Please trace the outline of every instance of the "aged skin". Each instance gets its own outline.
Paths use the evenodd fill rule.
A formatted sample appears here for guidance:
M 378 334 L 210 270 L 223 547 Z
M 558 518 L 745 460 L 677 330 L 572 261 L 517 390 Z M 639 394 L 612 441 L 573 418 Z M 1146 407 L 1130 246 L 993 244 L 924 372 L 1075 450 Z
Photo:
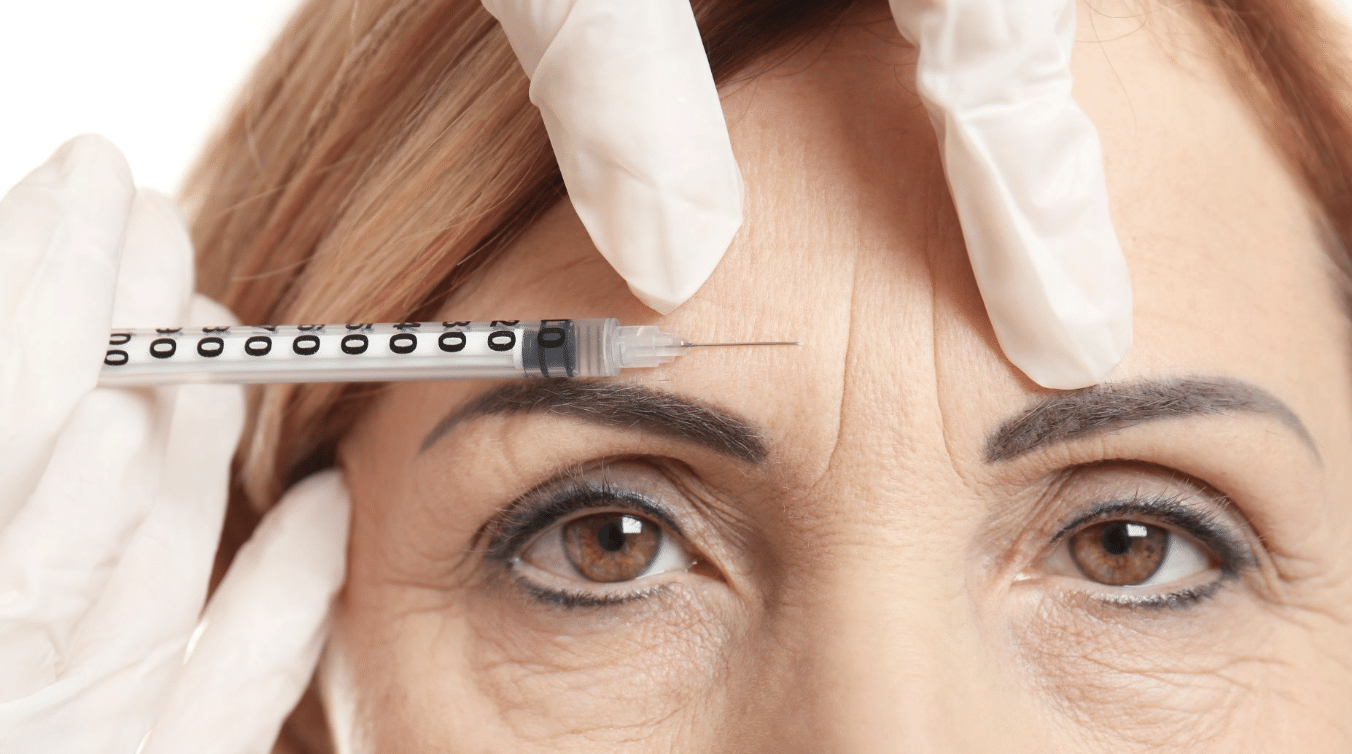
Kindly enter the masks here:
M 982 308 L 943 181 L 932 130 L 912 88 L 912 56 L 881 7 L 862 7 L 843 27 L 724 92 L 733 141 L 748 186 L 747 223 L 724 262 L 696 298 L 666 319 L 643 309 L 595 251 L 568 203 L 560 204 L 449 307 L 456 319 L 616 316 L 626 323 L 654 322 L 700 340 L 799 339 L 801 348 L 702 352 L 604 387 L 554 387 L 538 381 L 483 399 L 498 383 L 396 384 L 341 449 L 356 504 L 350 570 L 334 652 L 352 673 L 359 733 L 374 750 L 410 752 L 929 752 L 1348 751 L 1352 746 L 1352 382 L 1348 329 L 1318 218 L 1220 72 L 1200 30 L 1177 10 L 1098 2 L 1082 6 L 1075 69 L 1077 98 L 1101 131 L 1114 216 L 1135 283 L 1136 345 L 1105 387 L 1054 397 L 1027 381 L 1001 356 Z M 604 537 L 535 518 L 537 534 L 516 532 L 502 510 L 583 498 L 603 505 L 559 520 L 609 511 L 635 517 L 634 558 L 652 552 L 663 530 L 669 570 L 632 581 L 590 582 L 557 566 L 572 536 L 590 536 L 587 553 L 608 557 Z M 1121 587 L 1093 577 L 1124 557 L 1101 523 L 1143 548 L 1169 545 L 1156 583 Z M 477 399 L 499 407 L 463 419 L 421 447 L 439 421 Z

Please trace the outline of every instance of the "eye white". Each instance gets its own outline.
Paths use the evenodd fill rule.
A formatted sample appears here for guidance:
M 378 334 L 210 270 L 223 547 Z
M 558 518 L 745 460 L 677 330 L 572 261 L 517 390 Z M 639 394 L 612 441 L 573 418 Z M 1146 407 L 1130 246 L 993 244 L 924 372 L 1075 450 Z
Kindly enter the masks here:
M 1186 579 L 1211 568 L 1211 559 L 1202 546 L 1190 537 L 1166 529 L 1167 538 L 1164 558 L 1159 567 L 1147 580 L 1131 588 L 1138 588 L 1165 585 Z M 1140 524 L 1128 524 L 1129 527 Z

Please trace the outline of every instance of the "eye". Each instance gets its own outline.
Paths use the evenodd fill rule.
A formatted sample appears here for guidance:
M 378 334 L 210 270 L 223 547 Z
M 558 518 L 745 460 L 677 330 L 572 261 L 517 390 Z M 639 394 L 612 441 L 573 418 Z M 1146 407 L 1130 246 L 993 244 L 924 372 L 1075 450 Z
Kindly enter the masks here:
M 1078 589 L 1103 602 L 1134 607 L 1183 607 L 1215 594 L 1228 580 L 1254 564 L 1254 557 L 1234 517 L 1226 512 L 1228 502 L 1219 496 L 1185 495 L 1139 496 L 1096 504 L 1061 529 L 1052 540 L 1051 549 L 1036 568 L 1038 572 L 1079 584 Z
M 695 562 L 681 542 L 662 525 L 643 515 L 629 511 L 609 511 L 587 514 L 555 523 L 524 547 L 517 558 L 520 562 L 575 584 L 584 583 L 610 584 L 637 580 L 662 573 L 689 569 Z
M 1081 529 L 1068 537 L 1067 544 L 1071 557 L 1081 573 L 1091 581 L 1110 586 L 1149 586 L 1180 581 L 1205 571 L 1214 566 L 1214 559 L 1196 542 L 1185 536 L 1153 523 L 1125 520 L 1099 522 Z

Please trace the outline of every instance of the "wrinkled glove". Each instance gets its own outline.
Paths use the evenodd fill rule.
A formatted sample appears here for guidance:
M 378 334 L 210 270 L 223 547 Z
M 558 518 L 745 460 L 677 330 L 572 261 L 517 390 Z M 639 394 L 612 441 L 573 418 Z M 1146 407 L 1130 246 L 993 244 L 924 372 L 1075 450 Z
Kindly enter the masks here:
M 349 504 L 344 486 L 333 471 L 297 486 L 261 524 L 203 614 L 203 603 L 223 518 L 230 465 L 245 407 L 239 387 L 210 385 L 151 389 L 94 389 L 111 327 L 228 323 L 228 311 L 193 294 L 192 250 L 171 202 L 157 194 L 135 191 L 127 166 L 117 150 L 99 137 L 80 137 L 64 146 L 0 201 L 0 469 L 0 712 L 0 752 L 268 752 L 280 725 L 309 680 L 326 628 L 331 600 L 342 581 Z
M 1075 0 L 891 0 L 892 13 L 902 34 L 918 47 L 917 84 L 938 138 L 943 162 L 977 282 L 997 337 L 1006 356 L 1040 386 L 1062 389 L 1085 387 L 1103 381 L 1126 354 L 1132 339 L 1131 282 L 1109 213 L 1102 154 L 1096 129 L 1072 99 L 1070 61 L 1075 31 Z

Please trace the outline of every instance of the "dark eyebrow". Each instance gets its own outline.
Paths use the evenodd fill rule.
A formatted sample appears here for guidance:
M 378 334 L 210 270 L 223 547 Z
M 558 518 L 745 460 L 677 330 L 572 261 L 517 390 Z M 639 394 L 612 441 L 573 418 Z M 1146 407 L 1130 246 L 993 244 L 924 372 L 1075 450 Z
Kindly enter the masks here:
M 1241 412 L 1263 414 L 1275 418 L 1292 431 L 1319 457 L 1318 451 L 1310 433 L 1294 412 L 1276 397 L 1254 385 L 1231 379 L 1178 378 L 1174 379 L 1102 384 L 1094 387 L 1051 395 L 1000 426 L 987 440 L 985 456 L 988 463 L 1006 461 L 1053 443 L 1065 442 L 1110 432 L 1149 421 L 1204 415 L 1221 415 Z
M 504 385 L 483 393 L 444 417 L 424 439 L 419 452 L 424 452 L 458 425 L 475 417 L 539 412 L 569 417 L 606 427 L 639 430 L 696 444 L 739 459 L 759 463 L 765 459 L 767 452 L 759 432 L 748 422 L 728 412 L 666 392 L 632 384 L 559 380 L 532 380 Z

